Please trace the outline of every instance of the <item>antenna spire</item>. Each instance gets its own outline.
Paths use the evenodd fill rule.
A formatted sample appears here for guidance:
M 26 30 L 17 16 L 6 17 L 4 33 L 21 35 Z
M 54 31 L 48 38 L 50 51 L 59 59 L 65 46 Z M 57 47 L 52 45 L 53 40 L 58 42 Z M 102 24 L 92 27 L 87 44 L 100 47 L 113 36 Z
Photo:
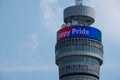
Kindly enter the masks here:
M 80 6 L 78 5 L 82 5 L 82 0 L 75 0 L 75 5 Z

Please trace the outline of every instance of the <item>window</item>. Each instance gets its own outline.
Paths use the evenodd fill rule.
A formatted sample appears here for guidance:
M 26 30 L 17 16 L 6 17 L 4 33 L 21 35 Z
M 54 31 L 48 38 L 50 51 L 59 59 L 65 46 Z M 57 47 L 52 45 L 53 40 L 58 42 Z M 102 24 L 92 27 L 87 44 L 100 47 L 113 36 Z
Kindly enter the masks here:
M 68 69 L 70 69 L 70 65 L 68 65 Z

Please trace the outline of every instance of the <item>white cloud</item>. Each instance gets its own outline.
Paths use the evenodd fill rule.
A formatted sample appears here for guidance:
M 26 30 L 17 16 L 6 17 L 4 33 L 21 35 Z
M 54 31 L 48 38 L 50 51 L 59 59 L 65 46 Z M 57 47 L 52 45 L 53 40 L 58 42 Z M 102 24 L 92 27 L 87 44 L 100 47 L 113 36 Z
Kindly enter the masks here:
M 62 15 L 61 17 L 62 13 L 62 10 L 60 6 L 59 6 L 57 2 L 59 1 L 57 0 L 41 0 L 40 4 L 40 8 L 42 12 L 43 16 L 42 17 L 42 22 L 41 23 L 43 28 L 47 31 L 55 32 L 61 24 L 62 20 Z
M 0 68 L 0 72 L 27 72 L 38 71 L 43 72 L 56 71 L 56 69 L 57 69 L 55 65 L 52 65 L 48 64 L 50 65 L 42 64 L 44 65 L 40 65 L 34 66 L 36 65 L 32 66 L 14 66 L 12 67 L 8 66 L 10 67 L 5 66 L 7 67 L 2 67 Z
M 120 4 L 119 6 L 120 1 L 118 0 L 96 0 L 98 1 L 94 0 L 91 0 L 91 1 L 90 5 L 95 9 L 96 13 L 96 23 L 94 25 L 98 27 L 102 30 L 104 38 L 107 40 L 109 40 L 109 42 L 113 42 L 111 43 L 115 42 L 120 44 L 119 39 L 120 41 L 120 36 L 119 38 L 120 32 L 120 26 L 119 28 L 120 22 Z M 89 3 L 88 4 L 89 6 Z
M 18 47 L 24 51 L 27 51 L 28 49 L 29 52 L 34 51 L 39 47 L 38 36 L 38 34 L 34 33 L 30 35 L 27 40 L 23 41 L 22 40 L 22 44 L 21 42 L 19 46 L 21 47 Z
M 8 67 L 2 68 L 0 68 L 0 71 L 45 71 L 49 70 L 47 71 L 54 69 L 53 65 L 48 65 L 42 64 L 44 65 L 39 65 L 39 63 L 43 63 L 42 60 L 43 60 L 44 57 L 40 51 L 39 54 L 41 54 L 40 58 L 35 59 L 35 56 L 39 55 L 38 54 L 38 52 L 35 52 L 38 50 L 38 51 L 45 48 L 40 48 L 40 45 L 38 44 L 42 43 L 38 40 L 40 40 L 39 34 L 40 36 L 41 31 L 40 33 L 38 29 L 28 36 L 27 39 L 26 39 L 22 41 L 18 44 L 18 49 L 16 53 L 18 54 L 17 56 L 17 58 L 18 56 L 17 61 L 16 61 L 12 64 L 21 63 L 19 64 L 24 65 L 23 67 L 19 67 L 19 66 L 7 68 Z M 62 10 L 56 3 L 57 3 L 57 0 L 41 0 L 40 4 L 41 14 L 43 15 L 41 19 L 42 19 L 40 24 L 42 25 L 39 27 L 43 27 L 45 31 L 54 32 L 55 34 L 55 32 L 58 28 L 59 26 L 58 25 L 62 20 L 59 21 L 59 17 L 61 16 L 57 16 L 61 14 Z M 32 65 L 35 64 L 36 66 L 29 67 Z M 45 45 L 41 45 L 44 47 L 45 47 Z M 31 65 L 28 67 L 26 66 Z M 24 61 L 24 62 L 21 61 L 25 60 Z M 37 49 L 39 48 L 39 50 Z M 39 61 L 40 59 L 41 61 Z
M 38 37 L 37 34 L 33 34 L 30 36 L 31 44 L 31 48 L 32 50 L 36 50 L 37 49 L 39 45 L 38 41 Z

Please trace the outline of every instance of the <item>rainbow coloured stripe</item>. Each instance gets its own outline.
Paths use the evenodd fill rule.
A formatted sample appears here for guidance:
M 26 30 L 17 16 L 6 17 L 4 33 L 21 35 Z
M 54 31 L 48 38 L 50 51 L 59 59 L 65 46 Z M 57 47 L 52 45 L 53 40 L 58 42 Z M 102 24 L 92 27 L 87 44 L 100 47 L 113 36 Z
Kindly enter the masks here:
M 95 39 L 101 41 L 101 31 L 95 28 L 88 26 L 68 26 L 70 27 L 65 27 L 61 29 L 57 32 L 57 41 L 58 41 L 68 38 L 72 38 L 79 37 L 90 38 Z

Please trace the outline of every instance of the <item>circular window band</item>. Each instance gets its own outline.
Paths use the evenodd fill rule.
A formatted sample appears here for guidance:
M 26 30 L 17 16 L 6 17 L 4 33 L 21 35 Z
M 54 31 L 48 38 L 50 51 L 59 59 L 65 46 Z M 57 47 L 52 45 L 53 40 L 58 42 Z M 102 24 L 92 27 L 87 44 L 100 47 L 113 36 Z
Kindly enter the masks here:
M 77 58 L 84 57 L 90 57 L 96 59 L 99 63 L 99 65 L 102 65 L 103 63 L 103 58 L 100 57 L 100 56 L 93 54 L 86 55 L 84 54 L 85 55 L 81 54 L 83 55 L 79 54 L 67 54 L 60 56 L 56 57 L 56 64 L 59 65 L 61 64 L 64 59 L 72 57 L 79 57 Z M 95 63 L 93 62 L 93 64 L 97 64 Z
M 69 76 L 61 78 L 61 80 L 75 80 L 73 79 L 78 80 L 84 80 L 82 79 L 89 80 L 98 80 L 98 78 L 90 76 L 86 75 L 88 76 L 84 75 L 72 75 L 74 76 Z
M 63 66 L 69 64 L 84 64 L 82 63 L 95 65 L 97 66 L 100 65 L 99 61 L 95 58 L 88 56 L 72 56 L 70 57 L 62 58 L 58 63 L 59 66 Z
M 60 49 L 64 47 L 75 46 L 82 46 L 80 45 L 90 46 L 98 48 L 103 51 L 103 46 L 101 42 L 93 39 L 87 38 L 83 38 L 79 37 L 81 38 L 73 38 L 65 39 L 61 41 L 57 42 L 56 47 L 55 45 L 55 50 L 56 52 L 59 48 Z
M 98 58 L 103 59 L 103 52 L 99 49 L 94 47 L 86 46 L 68 46 L 70 47 L 65 47 L 60 49 L 56 51 L 56 58 L 57 58 L 70 55 L 84 55 L 93 56 Z
M 59 59 L 59 62 L 57 59 L 57 65 L 59 66 L 63 66 L 69 64 L 80 64 L 78 63 L 83 64 L 83 63 L 95 65 L 97 66 L 101 64 L 99 63 L 98 59 L 88 56 L 70 56 L 65 58 Z
M 60 72 L 60 76 L 62 76 L 66 74 L 75 73 L 84 73 L 93 74 L 97 76 L 99 76 L 99 72 L 100 68 L 99 66 L 96 66 L 88 64 L 71 64 L 69 65 L 62 66 L 59 68 Z
M 77 53 L 73 54 L 69 53 L 71 54 L 64 54 L 60 56 L 56 57 L 56 64 L 58 64 L 61 60 L 62 59 L 67 58 L 65 57 L 78 56 L 87 56 L 92 57 L 98 59 L 99 63 L 100 61 L 100 66 L 103 62 L 103 58 L 101 56 L 97 55 L 94 53 L 88 53 L 78 54 L 80 53 L 76 54 Z

